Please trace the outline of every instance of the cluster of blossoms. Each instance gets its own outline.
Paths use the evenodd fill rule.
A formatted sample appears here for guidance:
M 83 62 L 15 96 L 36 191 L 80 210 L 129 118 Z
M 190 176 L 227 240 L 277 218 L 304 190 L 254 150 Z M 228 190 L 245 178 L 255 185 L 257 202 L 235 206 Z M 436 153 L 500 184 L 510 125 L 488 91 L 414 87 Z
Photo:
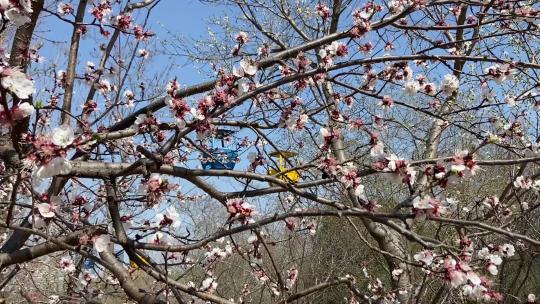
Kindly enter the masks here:
M 93 5 L 90 12 L 99 22 L 103 22 L 106 16 L 107 17 L 112 11 L 112 6 L 109 0 L 102 0 L 98 3 Z
M 325 128 L 321 128 L 320 130 L 320 134 L 322 137 L 323 141 L 323 145 L 321 146 L 321 150 L 326 151 L 330 149 L 333 142 L 341 137 L 341 130 L 337 129 L 335 129 L 329 130 Z
M 255 172 L 257 168 L 257 167 L 262 166 L 266 163 L 266 160 L 263 154 L 252 152 L 250 152 L 247 157 L 250 163 L 248 170 L 252 172 Z
M 354 11 L 352 15 L 353 17 L 353 26 L 350 33 L 353 38 L 359 38 L 363 36 L 371 30 L 371 23 L 370 19 L 374 13 L 382 11 L 382 7 L 378 5 L 373 2 L 367 2 L 365 6 L 359 10 Z
M 399 158 L 396 155 L 392 154 L 389 156 L 381 156 L 373 162 L 372 167 L 375 170 L 388 173 L 387 175 L 392 181 L 413 185 L 416 179 L 417 172 L 410 165 L 405 159 Z
M 68 125 L 63 125 L 54 129 L 50 136 L 35 136 L 28 134 L 25 137 L 26 142 L 34 147 L 32 152 L 28 154 L 24 161 L 26 167 L 32 168 L 38 166 L 37 170 L 33 171 L 34 182 L 39 184 L 42 179 L 58 175 L 70 173 L 71 168 L 71 164 L 66 157 L 68 149 L 77 147 L 87 140 L 88 136 L 82 134 L 76 138 L 73 129 Z
M 159 123 L 156 117 L 152 114 L 141 114 L 136 117 L 134 124 L 140 134 L 147 133 L 151 132 L 156 140 L 159 142 L 165 141 L 165 133 L 159 129 Z
M 357 197 L 364 198 L 364 185 L 361 184 L 361 179 L 357 168 L 353 164 L 340 165 L 335 157 L 328 153 L 321 160 L 317 166 L 317 168 L 323 171 L 323 177 L 338 177 L 346 189 L 352 189 Z
M 426 78 L 422 75 L 418 76 L 416 80 L 413 79 L 412 72 L 408 66 L 406 69 L 407 71 L 406 76 L 407 80 L 404 85 L 404 90 L 407 95 L 412 96 L 416 95 L 420 91 L 421 91 L 428 95 L 433 96 L 437 94 L 437 87 L 434 83 L 428 82 Z M 458 90 L 459 86 L 459 81 L 456 76 L 450 74 L 446 74 L 440 84 L 440 91 L 443 95 L 447 96 L 451 95 Z
M 444 208 L 439 200 L 427 195 L 423 197 L 417 196 L 413 201 L 412 207 L 413 206 L 412 210 L 416 217 L 422 218 L 427 216 L 436 217 L 440 216 L 441 214 L 445 212 L 445 208 Z
M 533 180 L 531 177 L 527 176 L 518 176 L 513 183 L 514 187 L 522 189 L 531 189 L 531 188 L 537 191 L 540 191 L 540 180 Z
M 202 140 L 208 137 L 211 133 L 213 129 L 210 120 L 212 114 L 211 113 L 217 109 L 221 109 L 231 107 L 239 93 L 238 87 L 238 77 L 234 75 L 226 73 L 222 68 L 218 73 L 218 77 L 214 91 L 210 94 L 199 99 L 197 106 L 190 111 L 197 121 L 197 123 L 195 127 L 198 139 Z
M 511 208 L 500 203 L 499 198 L 495 196 L 491 196 L 486 198 L 482 201 L 479 210 L 487 214 L 491 214 L 495 213 L 496 217 L 497 216 L 501 215 L 506 217 L 512 215 L 512 212 L 513 213 Z M 521 205 L 524 210 L 528 209 L 527 203 L 523 201 Z
M 209 276 L 205 279 L 203 280 L 199 289 L 200 291 L 204 291 L 211 294 L 215 292 L 217 288 L 218 284 L 216 278 L 209 274 Z
M 332 176 L 337 176 L 338 173 L 341 169 L 342 168 L 335 157 L 329 154 L 328 154 L 323 158 L 322 158 L 317 167 L 322 170 L 325 174 Z
M 315 235 L 317 228 L 317 224 L 314 220 L 309 221 L 304 218 L 303 217 L 300 221 L 298 218 L 293 217 L 289 217 L 284 220 L 285 226 L 289 231 L 294 232 L 305 231 L 307 230 L 311 235 Z
M 449 96 L 451 95 L 458 90 L 459 86 L 459 81 L 455 75 L 451 74 L 447 74 L 443 79 L 440 86 L 441 87 L 441 91 L 444 95 Z
M 149 30 L 147 30 L 145 31 L 141 25 L 135 25 L 133 28 L 133 32 L 135 36 L 136 40 L 141 41 L 147 42 L 149 39 L 155 35 L 155 33 Z
M 335 41 L 329 45 L 324 48 L 320 49 L 318 54 L 321 59 L 322 63 L 321 64 L 323 67 L 328 68 L 332 66 L 333 64 L 333 59 L 336 57 L 343 57 L 348 55 L 348 49 L 346 44 Z
M 397 298 L 397 293 L 394 291 L 388 291 L 385 287 L 383 282 L 379 278 L 369 274 L 367 268 L 363 266 L 362 271 L 364 276 L 367 280 L 367 293 L 362 297 L 370 303 L 400 303 Z M 354 296 L 350 298 L 349 304 L 360 304 Z M 392 272 L 393 274 L 398 276 L 402 273 L 402 269 L 394 269 Z M 398 294 L 402 290 L 397 290 Z
M 146 195 L 146 200 L 150 205 L 154 205 L 160 202 L 163 196 L 167 193 L 173 190 L 177 189 L 177 185 L 169 183 L 166 179 L 162 179 L 159 174 L 152 174 L 148 179 L 142 180 L 139 188 L 139 192 Z
M 227 207 L 227 211 L 232 219 L 241 221 L 244 225 L 249 222 L 252 221 L 252 216 L 256 214 L 255 209 L 251 204 L 247 203 L 244 199 L 240 198 L 235 198 L 231 199 L 228 199 L 226 203 Z
M 405 0 L 393 0 L 388 3 L 389 8 L 389 11 L 394 14 L 401 13 L 405 8 L 409 1 Z
M 462 293 L 467 296 L 475 300 L 481 300 L 488 301 L 493 299 L 500 300 L 502 299 L 502 295 L 494 291 L 490 290 L 491 285 L 491 281 L 485 277 L 481 277 L 475 272 L 472 269 L 466 262 L 462 261 L 457 262 L 456 260 L 450 257 L 445 257 L 443 264 L 443 270 L 444 268 L 446 278 L 454 288 L 461 287 Z
M 304 101 L 297 97 L 292 100 L 289 106 L 284 108 L 281 114 L 279 123 L 279 127 L 283 128 L 287 127 L 290 130 L 300 130 L 304 128 L 305 124 L 308 119 L 308 115 L 302 113 L 297 116 L 293 116 L 294 109 L 301 107 Z
M 230 244 L 226 244 L 222 250 L 220 247 L 213 247 L 209 248 L 207 252 L 205 254 L 206 259 L 206 263 L 210 264 L 220 260 L 226 257 L 231 255 L 233 253 L 233 249 L 231 245 Z
M 494 80 L 497 84 L 501 84 L 503 82 L 507 80 L 513 80 L 513 76 L 515 75 L 517 71 L 515 68 L 512 64 L 505 64 L 501 65 L 497 64 L 486 68 L 485 72 L 487 80 Z
M 287 270 L 287 274 L 286 285 L 285 287 L 289 290 L 291 290 L 295 284 L 297 280 L 299 272 L 299 270 L 294 266 L 291 267 L 291 268 Z
M 185 118 L 188 113 L 190 113 L 191 109 L 185 100 L 181 98 L 176 96 L 176 93 L 179 88 L 179 85 L 176 80 L 172 80 L 167 87 L 167 93 L 171 98 L 167 102 L 171 108 L 175 117 L 177 125 L 181 127 L 185 126 L 186 122 Z
M 460 247 L 464 249 L 461 260 L 456 261 L 453 257 L 447 256 L 443 258 L 434 255 L 432 251 L 426 250 L 419 252 L 413 256 L 414 260 L 420 263 L 426 273 L 437 272 L 443 272 L 446 280 L 455 288 L 460 288 L 463 295 L 477 301 L 498 301 L 502 300 L 502 295 L 492 289 L 492 282 L 487 277 L 479 275 L 470 265 L 472 258 L 472 242 L 467 239 L 460 241 Z M 491 244 L 478 251 L 477 255 L 485 270 L 490 274 L 494 276 L 498 274 L 498 266 L 502 264 L 502 259 L 511 257 L 516 253 L 512 244 L 504 244 L 499 246 Z
M 424 174 L 430 178 L 434 182 L 441 187 L 445 188 L 450 184 L 455 183 L 460 178 L 475 175 L 479 168 L 472 154 L 465 150 L 459 151 L 454 155 L 450 168 L 440 162 L 434 165 L 425 166 Z
M 241 78 L 253 76 L 257 73 L 258 68 L 255 62 L 252 61 L 248 59 L 244 59 L 239 62 L 239 67 L 233 67 L 233 69 L 232 74 L 238 78 Z
M 123 31 L 125 31 L 129 29 L 133 26 L 132 23 L 132 19 L 131 14 L 127 13 L 125 14 L 121 14 L 112 18 L 111 19 L 111 24 Z
M 344 166 L 341 170 L 341 181 L 347 189 L 353 189 L 356 196 L 363 197 L 364 197 L 364 187 L 361 183 L 361 179 L 359 176 L 357 168 L 349 165 L 350 166 Z
M 158 227 L 159 228 L 168 227 L 175 228 L 179 227 L 181 223 L 180 218 L 180 216 L 175 207 L 171 206 L 168 206 L 164 212 L 162 212 L 158 213 L 155 217 L 155 222 L 154 226 Z M 167 187 L 171 187 L 168 184 Z
M 477 165 L 473 155 L 466 150 L 464 150 L 456 153 L 453 158 L 452 163 L 450 170 L 452 174 L 458 175 L 459 177 L 463 177 L 469 175 L 471 176 L 476 174 L 476 171 L 479 170 L 479 166 Z
M 109 93 L 117 91 L 117 89 L 116 85 L 111 85 L 111 83 L 106 79 L 100 79 L 94 83 L 94 87 L 100 94 L 105 95 L 109 94 Z
M 331 15 L 331 11 L 329 7 L 321 3 L 319 3 L 315 6 L 315 10 L 318 15 L 324 20 L 328 19 Z
M 79 195 L 77 197 L 76 195 L 72 201 L 72 204 L 74 208 L 74 210 L 71 215 L 71 220 L 72 218 L 73 223 L 78 225 L 82 224 L 82 220 L 90 215 L 93 210 L 92 205 L 86 197 Z
M 294 61 L 295 61 L 298 71 L 299 72 L 304 72 L 310 66 L 311 62 L 311 61 L 306 55 L 304 52 L 299 52 Z M 285 66 L 281 66 L 281 71 L 284 76 L 290 76 L 292 72 Z

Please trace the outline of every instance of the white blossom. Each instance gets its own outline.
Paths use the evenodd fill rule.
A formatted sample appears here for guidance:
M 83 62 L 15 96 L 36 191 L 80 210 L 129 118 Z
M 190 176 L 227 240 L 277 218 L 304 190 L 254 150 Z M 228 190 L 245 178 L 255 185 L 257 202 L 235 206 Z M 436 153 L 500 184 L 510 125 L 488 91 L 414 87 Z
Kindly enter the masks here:
M 432 264 L 433 260 L 433 253 L 429 250 L 424 250 L 414 255 L 413 257 L 415 261 L 423 263 L 423 265 L 428 266 Z
M 405 93 L 410 96 L 417 94 L 417 93 L 420 88 L 420 86 L 418 82 L 413 80 L 409 80 L 411 81 L 406 82 L 404 86 Z
M 51 218 L 55 216 L 55 211 L 57 207 L 57 206 L 51 203 L 39 203 L 41 204 L 37 204 L 37 206 L 38 210 L 42 217 L 47 218 Z
M 451 74 L 447 74 L 444 78 L 441 83 L 441 91 L 447 96 L 448 96 L 455 92 L 459 87 L 459 81 L 456 76 L 455 76 Z
M 24 118 L 32 115 L 35 113 L 35 109 L 34 106 L 33 106 L 27 102 L 24 102 L 18 105 L 18 110 L 19 110 L 21 114 L 21 118 Z
M 98 236 L 93 239 L 94 249 L 99 253 L 105 251 L 111 242 L 110 237 L 108 234 L 103 234 Z
M 243 70 L 245 74 L 252 76 L 256 74 L 257 70 L 258 69 L 256 64 L 250 61 L 244 59 L 240 61 L 240 65 Z
M 56 145 L 61 147 L 64 148 L 73 143 L 75 137 L 73 129 L 68 125 L 63 125 L 54 129 L 51 136 L 52 138 L 52 142 Z
M 7 75 L 2 77 L 1 84 L 4 88 L 10 91 L 15 94 L 18 98 L 23 99 L 28 99 L 35 91 L 34 82 L 28 79 L 26 75 L 18 69 L 16 68 L 11 70 L 11 72 Z

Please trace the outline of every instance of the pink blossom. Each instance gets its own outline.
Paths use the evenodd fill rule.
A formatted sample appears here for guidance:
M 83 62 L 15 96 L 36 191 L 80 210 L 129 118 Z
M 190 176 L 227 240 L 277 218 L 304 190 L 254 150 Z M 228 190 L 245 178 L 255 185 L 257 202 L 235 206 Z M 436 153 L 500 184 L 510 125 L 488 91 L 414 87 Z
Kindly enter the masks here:
M 235 199 L 231 199 L 227 200 L 227 210 L 231 216 L 231 217 L 236 218 L 243 220 L 244 220 L 253 216 L 255 212 L 254 207 L 245 201 L 241 198 L 233 198 Z
M 315 9 L 317 13 L 320 17 L 324 19 L 328 19 L 331 15 L 331 12 L 329 7 L 320 3 L 316 5 Z

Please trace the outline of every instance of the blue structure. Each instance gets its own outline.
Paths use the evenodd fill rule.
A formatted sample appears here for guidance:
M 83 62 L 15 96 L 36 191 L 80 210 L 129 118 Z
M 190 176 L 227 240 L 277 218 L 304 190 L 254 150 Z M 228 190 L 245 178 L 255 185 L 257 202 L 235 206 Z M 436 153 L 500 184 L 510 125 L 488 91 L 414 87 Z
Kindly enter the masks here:
M 218 129 L 212 137 L 211 146 L 208 150 L 208 153 L 203 153 L 201 162 L 204 170 L 216 169 L 219 170 L 233 170 L 236 164 L 238 156 L 238 150 L 226 147 L 225 142 L 225 138 L 230 137 L 235 133 L 235 131 L 226 129 Z M 220 140 L 222 146 L 216 146 L 215 141 L 216 139 Z
M 90 259 L 86 259 L 84 262 L 84 268 L 87 269 L 93 269 L 95 267 L 95 263 L 94 261 Z

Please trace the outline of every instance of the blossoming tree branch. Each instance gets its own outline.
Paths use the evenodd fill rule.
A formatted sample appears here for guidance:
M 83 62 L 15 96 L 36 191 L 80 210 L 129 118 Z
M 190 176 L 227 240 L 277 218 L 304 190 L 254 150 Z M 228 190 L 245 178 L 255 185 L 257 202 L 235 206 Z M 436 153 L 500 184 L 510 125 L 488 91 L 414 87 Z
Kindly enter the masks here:
M 422 303 L 535 303 L 540 289 L 540 177 L 539 62 L 540 8 L 538 1 L 471 0 L 373 0 L 200 0 L 218 16 L 209 18 L 199 35 L 192 35 L 192 28 L 160 23 L 160 18 L 183 19 L 187 13 L 177 9 L 189 3 L 161 0 L 0 0 L 1 25 L 0 72 L 0 215 L 0 296 L 5 303 Z

